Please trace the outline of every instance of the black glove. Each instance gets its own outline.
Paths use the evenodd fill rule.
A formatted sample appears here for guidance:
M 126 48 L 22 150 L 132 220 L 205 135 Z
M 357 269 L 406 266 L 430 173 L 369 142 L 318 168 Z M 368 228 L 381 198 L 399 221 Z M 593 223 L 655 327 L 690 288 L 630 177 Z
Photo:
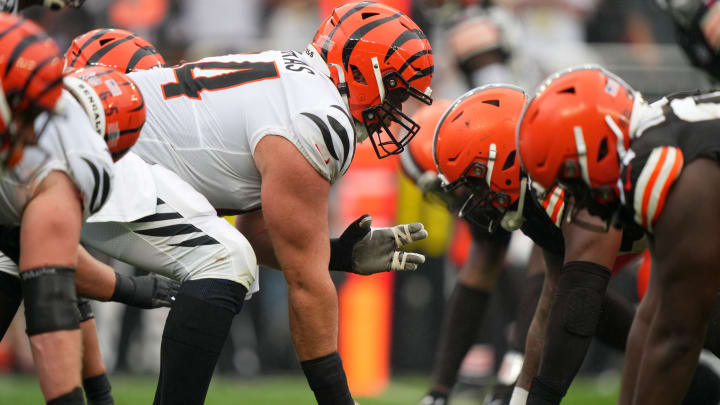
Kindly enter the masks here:
M 180 282 L 164 277 L 153 274 L 142 276 L 138 276 L 128 277 L 116 272 L 116 283 L 114 293 L 110 300 L 145 309 L 149 309 L 161 307 L 170 307 L 174 301 L 181 284 Z

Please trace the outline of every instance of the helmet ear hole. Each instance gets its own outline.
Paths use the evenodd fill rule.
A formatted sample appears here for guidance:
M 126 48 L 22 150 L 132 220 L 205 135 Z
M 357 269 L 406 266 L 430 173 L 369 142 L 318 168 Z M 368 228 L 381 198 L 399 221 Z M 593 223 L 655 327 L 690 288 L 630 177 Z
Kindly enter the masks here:
M 598 162 L 604 159 L 608 154 L 608 141 L 607 137 L 606 137 L 602 139 L 598 152 L 598 156 L 597 160 Z
M 510 152 L 503 166 L 502 170 L 504 171 L 510 168 L 514 165 L 516 153 L 515 149 L 511 152 Z
M 354 80 L 362 84 L 367 85 L 367 81 L 365 80 L 364 76 L 360 70 L 354 65 L 350 65 L 350 69 L 353 75 Z

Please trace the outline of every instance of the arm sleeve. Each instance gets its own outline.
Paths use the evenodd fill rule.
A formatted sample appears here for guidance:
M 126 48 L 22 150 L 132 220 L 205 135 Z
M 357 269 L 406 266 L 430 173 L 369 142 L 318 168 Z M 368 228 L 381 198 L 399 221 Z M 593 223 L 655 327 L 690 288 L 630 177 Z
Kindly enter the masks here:
M 342 176 L 349 166 L 355 151 L 355 140 L 354 129 L 348 115 L 342 107 L 332 105 L 326 108 L 317 108 L 297 113 L 292 117 L 290 129 L 286 130 L 265 130 L 260 134 L 250 138 L 252 152 L 258 143 L 265 135 L 277 135 L 288 139 L 302 154 L 310 164 L 320 175 L 331 183 L 333 183 Z
M 40 141 L 40 146 L 51 154 L 58 161 L 62 161 L 63 166 L 52 169 L 66 172 L 74 183 L 81 194 L 83 205 L 83 219 L 87 219 L 91 215 L 100 210 L 110 195 L 114 173 L 112 160 L 103 138 L 93 129 L 85 112 L 75 100 L 68 94 L 64 92 L 63 97 L 64 109 L 62 113 L 52 116 L 49 123 L 45 126 L 43 122 L 36 122 L 36 128 L 43 131 Z

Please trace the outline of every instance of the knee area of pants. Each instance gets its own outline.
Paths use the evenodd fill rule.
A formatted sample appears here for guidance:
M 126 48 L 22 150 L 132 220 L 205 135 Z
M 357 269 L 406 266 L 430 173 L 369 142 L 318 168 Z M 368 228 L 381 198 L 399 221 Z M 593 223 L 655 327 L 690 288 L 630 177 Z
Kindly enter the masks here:
M 234 313 L 239 313 L 243 303 L 247 290 L 244 286 L 234 281 L 223 279 L 201 279 L 197 280 L 190 280 L 183 283 L 179 291 L 178 295 L 184 295 L 191 296 L 211 304 L 225 308 Z
M 225 258 L 229 261 L 232 274 L 228 276 L 228 279 L 235 280 L 241 280 L 247 277 L 248 272 L 253 272 L 257 267 L 257 260 L 253 249 L 249 242 L 243 237 L 239 238 L 233 238 L 232 243 L 223 244 L 224 254 Z
M 563 267 L 556 293 L 556 305 L 561 306 L 562 323 L 567 332 L 584 337 L 593 336 L 601 313 L 603 298 L 610 276 L 610 271 L 603 266 L 588 262 L 569 262 Z
M 25 303 L 25 308 L 27 327 L 27 334 L 31 336 L 37 334 L 62 330 L 79 329 L 77 299 L 74 282 L 74 269 L 63 267 L 41 267 L 22 272 L 20 275 Z

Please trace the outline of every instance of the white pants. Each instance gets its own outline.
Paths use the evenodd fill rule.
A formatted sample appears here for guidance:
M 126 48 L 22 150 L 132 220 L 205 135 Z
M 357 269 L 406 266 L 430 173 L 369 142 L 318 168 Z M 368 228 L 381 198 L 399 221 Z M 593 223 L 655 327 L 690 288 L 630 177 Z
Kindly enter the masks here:
M 81 237 L 82 243 L 114 258 L 142 269 L 160 274 L 180 281 L 213 278 L 231 280 L 241 284 L 251 293 L 257 290 L 257 285 L 253 286 L 257 276 L 257 262 L 253 249 L 245 237 L 227 221 L 218 216 L 206 198 L 172 172 L 158 165 L 148 165 L 148 173 L 154 180 L 156 191 L 155 209 L 153 214 L 130 221 L 89 222 L 84 225 Z M 119 202 L 138 198 L 131 192 L 120 189 L 113 192 L 112 198 Z M 115 195 L 116 191 L 127 195 Z

